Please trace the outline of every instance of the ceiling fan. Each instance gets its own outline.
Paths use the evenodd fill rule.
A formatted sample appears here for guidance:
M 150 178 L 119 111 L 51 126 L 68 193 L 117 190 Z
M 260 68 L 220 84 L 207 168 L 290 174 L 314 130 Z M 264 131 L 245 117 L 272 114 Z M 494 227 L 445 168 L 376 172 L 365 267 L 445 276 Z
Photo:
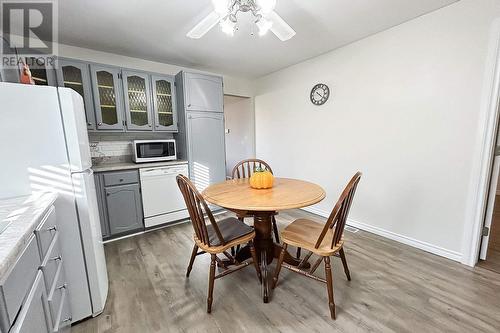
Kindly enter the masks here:
M 270 30 L 282 41 L 286 41 L 293 37 L 296 33 L 274 10 L 276 4 L 276 0 L 212 0 L 214 10 L 187 33 L 187 37 L 195 39 L 199 39 L 214 27 L 219 22 L 222 31 L 231 36 L 238 28 L 237 24 L 238 20 L 237 16 L 240 12 L 244 13 L 249 12 L 253 15 L 255 24 L 257 25 L 260 37 L 264 35 Z

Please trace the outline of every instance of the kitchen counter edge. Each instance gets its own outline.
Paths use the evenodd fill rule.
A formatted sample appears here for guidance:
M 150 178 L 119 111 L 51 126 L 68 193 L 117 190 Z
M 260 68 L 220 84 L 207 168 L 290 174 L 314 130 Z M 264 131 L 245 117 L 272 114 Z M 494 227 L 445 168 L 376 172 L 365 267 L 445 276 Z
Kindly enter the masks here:
M 176 160 L 174 161 L 153 162 L 149 163 L 139 163 L 127 162 L 115 163 L 103 164 L 92 166 L 92 170 L 95 172 L 117 171 L 122 170 L 129 170 L 147 168 L 156 167 L 171 166 L 180 165 L 184 165 L 188 164 L 188 161 L 182 160 Z

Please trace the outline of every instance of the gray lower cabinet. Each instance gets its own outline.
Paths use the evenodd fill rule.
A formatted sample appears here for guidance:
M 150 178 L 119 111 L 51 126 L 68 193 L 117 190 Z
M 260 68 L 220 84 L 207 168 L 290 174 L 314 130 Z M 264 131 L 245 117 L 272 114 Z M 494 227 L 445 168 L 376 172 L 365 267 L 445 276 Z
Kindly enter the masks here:
M 124 185 L 105 188 L 106 197 L 106 201 L 108 209 L 108 215 L 110 231 L 111 235 L 125 233 L 125 232 L 138 230 L 143 228 L 142 217 L 143 219 L 139 186 L 138 184 L 130 184 L 128 185 Z
M 139 179 L 138 170 L 122 171 L 96 173 L 96 186 L 98 194 L 98 203 L 101 219 L 103 238 L 107 239 L 139 231 L 144 230 L 142 203 Z

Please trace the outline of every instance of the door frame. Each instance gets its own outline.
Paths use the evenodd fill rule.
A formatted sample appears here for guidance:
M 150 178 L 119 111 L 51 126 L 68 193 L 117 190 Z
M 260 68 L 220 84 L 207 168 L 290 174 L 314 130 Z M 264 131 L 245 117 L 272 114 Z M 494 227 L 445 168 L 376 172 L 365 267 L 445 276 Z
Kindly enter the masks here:
M 252 111 L 252 122 L 250 131 L 251 131 L 253 135 L 252 150 L 251 156 L 246 157 L 249 158 L 256 158 L 256 153 L 257 155 L 256 148 L 256 121 L 255 98 L 251 96 L 248 96 L 228 93 L 224 93 L 222 97 L 228 96 L 241 98 L 248 99 L 250 102 L 250 108 Z M 225 127 L 226 125 L 226 116 L 225 107 L 226 107 L 224 104 L 224 111 Z M 226 163 L 227 161 L 227 148 L 226 150 Z M 226 131 L 226 126 L 225 129 Z
M 488 195 L 493 166 L 494 152 L 497 136 L 499 119 L 500 79 L 500 19 L 496 19 L 493 23 L 490 35 L 490 39 L 489 50 L 486 61 L 485 72 L 477 133 L 476 144 L 477 148 L 474 156 L 468 203 L 466 210 L 466 222 L 464 227 L 464 231 L 462 245 L 462 263 L 469 266 L 474 267 L 478 263 L 482 237 L 482 229 L 484 225 L 488 200 Z

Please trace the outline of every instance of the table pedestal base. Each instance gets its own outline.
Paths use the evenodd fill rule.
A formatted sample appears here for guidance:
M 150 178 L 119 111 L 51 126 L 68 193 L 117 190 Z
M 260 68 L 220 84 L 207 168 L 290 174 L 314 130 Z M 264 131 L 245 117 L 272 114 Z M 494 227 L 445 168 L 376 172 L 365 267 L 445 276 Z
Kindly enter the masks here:
M 262 295 L 264 303 L 269 303 L 270 287 L 270 282 L 269 280 L 273 273 L 269 271 L 268 265 L 271 264 L 274 258 L 278 258 L 282 250 L 282 246 L 273 242 L 272 235 L 272 224 L 271 217 L 276 212 L 253 212 L 254 218 L 254 227 L 256 234 L 254 241 L 257 255 L 260 265 L 262 276 Z M 236 255 L 236 260 L 241 262 L 251 257 L 250 248 L 245 245 Z M 291 265 L 296 266 L 301 262 L 286 251 L 285 253 L 284 261 Z M 303 267 L 307 268 L 308 264 Z

